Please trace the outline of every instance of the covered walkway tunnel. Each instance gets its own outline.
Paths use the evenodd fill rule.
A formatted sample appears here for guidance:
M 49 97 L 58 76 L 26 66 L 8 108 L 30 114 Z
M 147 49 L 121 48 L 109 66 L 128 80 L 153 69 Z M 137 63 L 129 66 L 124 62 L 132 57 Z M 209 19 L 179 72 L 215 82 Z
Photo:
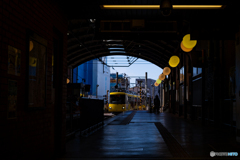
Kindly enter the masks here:
M 122 1 L 118 0 L 108 1 L 72 1 L 38 0 L 34 1 L 26 0 L 1 0 L 0 5 L 0 120 L 0 136 L 1 156 L 11 159 L 36 159 L 48 158 L 55 159 L 82 158 L 154 158 L 159 159 L 198 158 L 203 159 L 220 158 L 222 152 L 226 152 L 231 159 L 239 158 L 240 144 L 240 72 L 239 23 L 238 16 L 240 15 L 237 3 L 224 0 L 220 1 L 193 1 L 162 0 Z M 127 111 L 107 119 L 103 118 L 104 110 L 95 111 L 103 107 L 104 101 L 94 99 L 90 102 L 80 100 L 78 104 L 85 104 L 86 108 L 77 114 L 82 118 L 78 121 L 71 116 L 71 124 L 68 120 L 68 101 L 69 87 L 73 81 L 73 71 L 77 66 L 94 59 L 99 60 L 104 65 L 112 67 L 100 59 L 102 56 L 122 55 L 140 58 L 148 61 L 162 68 L 170 67 L 171 72 L 162 82 L 159 87 L 163 112 L 156 114 L 146 111 Z M 181 46 L 183 39 L 186 34 L 191 34 L 191 40 L 197 40 L 197 44 L 191 50 L 185 46 L 185 52 Z M 180 57 L 180 62 L 176 67 L 169 66 L 169 59 L 174 55 Z M 88 136 L 83 136 L 84 129 L 92 129 L 87 133 L 96 132 Z M 71 128 L 71 134 L 67 129 L 69 124 L 77 126 Z M 73 88 L 77 86 L 82 84 L 72 84 Z M 119 46 L 125 49 L 119 51 Z M 155 73 L 157 77 L 162 73 Z M 74 138 L 69 140 L 69 135 Z

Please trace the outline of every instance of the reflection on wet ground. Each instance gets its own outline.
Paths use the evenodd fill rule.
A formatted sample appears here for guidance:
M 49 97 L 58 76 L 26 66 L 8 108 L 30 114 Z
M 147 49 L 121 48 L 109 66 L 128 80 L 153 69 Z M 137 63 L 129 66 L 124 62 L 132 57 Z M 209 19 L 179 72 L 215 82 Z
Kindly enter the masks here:
M 84 158 L 109 159 L 113 158 L 115 159 L 119 158 L 140 159 L 176 159 L 181 157 L 184 159 L 199 158 L 203 159 L 228 158 L 234 159 L 239 157 L 217 157 L 213 158 L 209 156 L 211 151 L 220 152 L 235 152 L 240 151 L 240 146 L 235 143 L 235 137 L 234 132 L 232 132 L 223 128 L 215 128 L 212 126 L 203 127 L 193 122 L 188 121 L 168 113 L 163 113 L 157 114 L 146 111 L 137 111 L 133 117 L 129 124 L 123 124 L 122 122 L 129 118 L 132 112 L 131 110 L 122 114 L 120 114 L 114 117 L 114 119 L 105 121 L 108 125 L 88 137 L 79 137 L 77 133 L 75 139 L 68 141 L 66 147 L 66 154 L 60 160 L 66 160 Z

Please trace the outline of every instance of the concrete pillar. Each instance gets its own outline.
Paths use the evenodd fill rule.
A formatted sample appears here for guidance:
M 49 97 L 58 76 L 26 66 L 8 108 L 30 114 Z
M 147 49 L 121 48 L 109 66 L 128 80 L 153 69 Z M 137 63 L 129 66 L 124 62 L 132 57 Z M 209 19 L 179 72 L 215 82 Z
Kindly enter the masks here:
M 239 144 L 240 142 L 240 46 L 239 41 L 240 37 L 240 33 L 239 31 L 236 35 L 236 49 L 235 47 L 236 51 L 236 139 Z

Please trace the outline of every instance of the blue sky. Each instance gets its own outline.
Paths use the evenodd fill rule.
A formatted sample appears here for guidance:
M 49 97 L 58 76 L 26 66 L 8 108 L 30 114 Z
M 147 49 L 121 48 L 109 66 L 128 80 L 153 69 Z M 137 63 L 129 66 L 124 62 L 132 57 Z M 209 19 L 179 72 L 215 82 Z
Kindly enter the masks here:
M 159 67 L 150 62 L 139 58 L 139 59 L 134 62 L 130 67 L 114 67 L 114 70 L 111 66 L 110 71 L 111 73 L 115 73 L 118 72 L 119 74 L 124 73 L 125 73 L 129 76 L 140 76 L 145 77 L 145 72 L 149 73 L 148 74 L 148 78 L 150 78 L 156 80 L 157 80 L 159 75 L 162 73 L 162 68 Z M 118 63 L 125 63 L 122 65 L 128 66 L 126 56 L 109 56 L 107 57 L 108 61 L 109 66 L 110 65 L 114 65 L 115 66 L 120 64 Z M 135 78 L 131 78 L 130 81 L 130 83 L 135 83 Z M 112 62 L 110 61 L 115 59 L 118 64 L 110 63 Z M 111 58 L 114 57 L 113 59 Z

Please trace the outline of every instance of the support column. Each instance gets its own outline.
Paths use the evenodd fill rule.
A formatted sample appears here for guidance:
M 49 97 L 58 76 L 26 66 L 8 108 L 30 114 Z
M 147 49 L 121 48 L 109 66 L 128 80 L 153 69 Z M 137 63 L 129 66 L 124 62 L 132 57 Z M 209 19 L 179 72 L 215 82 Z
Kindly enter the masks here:
M 176 67 L 176 75 L 177 73 L 176 82 L 176 113 L 177 111 L 179 116 L 180 113 L 180 109 L 179 111 L 180 105 L 179 107 L 180 99 L 180 72 L 179 67 Z
M 176 95 L 177 97 L 176 92 L 176 82 L 177 84 L 176 80 L 177 82 L 176 77 L 176 73 L 177 75 L 176 71 L 177 71 L 175 67 L 173 70 L 173 80 L 174 78 L 173 85 L 174 88 L 173 93 L 174 91 L 173 96 L 174 94 L 173 98 L 174 102 L 173 105 L 174 109 L 173 107 L 174 111 L 173 112 L 175 115 L 176 111 Z
M 220 65 L 219 60 L 220 62 L 219 55 L 219 41 L 215 40 L 214 41 L 214 71 L 213 86 L 214 84 L 213 98 L 214 114 L 214 124 L 218 126 L 219 124 L 220 112 L 220 108 L 221 102 L 220 104 L 221 97 L 220 99 L 221 94 L 220 85 L 218 84 L 222 84 L 221 82 L 221 78 L 219 76 L 219 71 L 221 66 Z
M 72 78 L 72 66 L 69 66 L 68 69 L 68 77 L 70 81 L 70 83 L 73 83 Z
M 210 40 L 208 42 L 208 50 L 206 56 L 207 57 L 206 60 L 205 64 L 206 68 L 205 79 L 205 88 L 206 90 L 205 95 L 206 93 L 205 98 L 207 99 L 207 103 L 205 100 L 205 115 L 207 112 L 207 116 L 208 120 L 213 120 L 214 118 L 214 114 L 213 110 L 214 110 L 213 100 L 214 88 L 213 89 L 214 83 L 213 85 L 214 79 L 214 56 L 213 51 L 214 53 L 213 46 L 213 42 L 214 41 Z
M 168 90 L 168 101 L 169 103 L 168 104 L 170 114 L 171 112 L 171 92 L 170 88 L 171 80 L 171 75 L 168 75 L 168 84 L 167 82 Z
M 187 119 L 187 97 L 186 93 L 187 79 L 187 62 L 186 64 L 187 60 L 185 53 L 184 55 L 184 119 Z
M 164 104 L 168 104 L 169 107 L 169 87 L 168 89 L 169 86 L 168 85 L 169 81 L 168 83 L 168 78 L 165 78 L 164 80 L 165 94 L 165 101 L 166 103 Z
M 236 94 L 236 140 L 239 144 L 240 142 L 240 46 L 239 41 L 240 37 L 240 33 L 239 31 L 236 35 L 236 92 L 235 90 Z
M 140 81 L 140 104 L 142 110 L 142 81 Z
M 202 50 L 202 123 L 203 127 L 205 125 L 206 111 L 205 95 L 205 90 L 206 84 L 205 86 L 206 74 L 206 54 L 205 50 Z
M 175 97 L 174 99 L 175 95 L 174 97 L 175 93 L 175 89 L 173 87 L 173 82 L 175 82 L 174 75 L 176 74 L 172 71 L 174 71 L 174 69 L 172 69 L 171 76 L 171 113 L 175 113 Z
M 164 85 L 164 81 L 162 81 L 161 85 L 162 83 L 162 107 L 166 106 L 165 105 L 165 98 L 164 100 L 165 94 Z
M 188 60 L 188 72 L 186 73 L 190 73 L 189 80 L 189 84 L 188 82 L 189 86 L 189 93 L 188 91 L 189 97 L 189 103 L 190 113 L 191 111 L 190 115 L 192 122 L 194 119 L 194 115 L 195 117 L 194 113 L 195 113 L 193 105 L 193 84 L 192 80 L 193 74 L 193 69 L 192 60 L 189 54 L 187 52 Z

